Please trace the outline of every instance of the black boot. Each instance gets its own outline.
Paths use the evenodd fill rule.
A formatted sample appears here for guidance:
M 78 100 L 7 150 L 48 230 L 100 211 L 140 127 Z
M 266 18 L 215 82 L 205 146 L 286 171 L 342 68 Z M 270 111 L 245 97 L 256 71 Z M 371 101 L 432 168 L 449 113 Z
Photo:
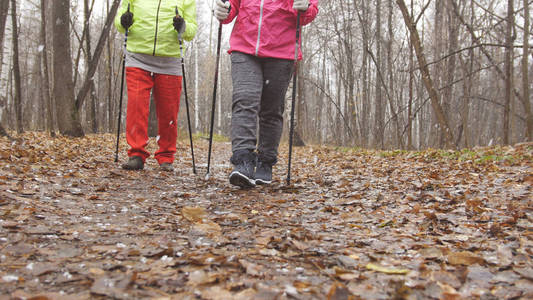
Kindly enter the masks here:
M 128 162 L 122 165 L 122 168 L 128 170 L 142 170 L 144 167 L 144 163 L 141 157 L 137 156 L 131 156 L 128 161 Z
M 250 188 L 255 186 L 254 174 L 254 170 L 256 162 L 256 157 L 255 153 L 248 150 L 241 150 L 235 152 L 231 158 L 231 162 L 234 166 L 234 170 L 230 173 L 229 180 L 231 184 L 238 186 L 242 188 Z
M 174 170 L 174 169 L 171 163 L 163 163 L 161 164 L 160 165 L 160 169 L 163 171 L 169 172 L 173 172 Z
M 261 185 L 270 184 L 272 181 L 272 164 L 258 160 L 257 163 L 254 178 L 255 178 L 255 182 L 257 185 Z

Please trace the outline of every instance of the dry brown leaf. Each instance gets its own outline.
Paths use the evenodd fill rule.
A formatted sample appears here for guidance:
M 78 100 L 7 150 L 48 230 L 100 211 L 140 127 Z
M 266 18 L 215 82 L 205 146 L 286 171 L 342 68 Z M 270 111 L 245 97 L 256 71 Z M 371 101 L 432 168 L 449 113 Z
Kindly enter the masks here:
M 206 221 L 208 222 L 194 224 L 193 229 L 194 230 L 200 233 L 210 237 L 219 236 L 221 235 L 221 228 L 217 223 L 210 221 Z
M 189 285 L 197 286 L 199 285 L 206 284 L 214 282 L 218 279 L 218 275 L 217 274 L 205 272 L 204 270 L 198 270 L 191 272 L 189 275 L 189 279 L 187 283 Z
M 89 268 L 89 273 L 96 276 L 100 276 L 99 277 L 104 275 L 105 273 L 105 271 L 99 268 Z
M 453 265 L 462 265 L 469 266 L 475 264 L 483 264 L 485 261 L 482 257 L 478 256 L 471 252 L 467 251 L 463 251 L 459 252 L 452 252 L 448 253 L 447 257 L 448 263 L 452 264 Z
M 349 290 L 343 285 L 340 283 L 334 283 L 330 288 L 328 293 L 327 296 L 327 300 L 346 300 L 355 299 L 351 294 Z
M 209 288 L 201 292 L 201 295 L 203 299 L 210 300 L 219 300 L 234 299 L 234 295 L 229 291 L 217 285 Z
M 263 267 L 259 265 L 255 264 L 243 259 L 242 259 L 238 262 L 246 269 L 246 273 L 252 276 L 261 276 L 262 274 Z
M 206 212 L 204 208 L 200 207 L 191 207 L 187 206 L 182 209 L 182 215 L 183 217 L 191 222 L 200 222 L 205 218 L 206 214 Z
M 408 273 L 409 273 L 410 270 L 406 269 L 402 269 L 390 267 L 386 267 L 371 263 L 370 263 L 366 265 L 366 269 L 388 274 L 404 275 Z

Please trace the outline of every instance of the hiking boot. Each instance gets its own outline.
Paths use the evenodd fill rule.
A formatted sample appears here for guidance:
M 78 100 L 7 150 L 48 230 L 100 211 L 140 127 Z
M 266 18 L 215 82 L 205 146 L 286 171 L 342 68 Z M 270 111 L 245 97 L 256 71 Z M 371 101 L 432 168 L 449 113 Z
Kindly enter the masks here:
M 171 163 L 162 163 L 161 165 L 160 163 L 160 168 L 162 171 L 171 172 L 174 170 L 174 169 Z
M 270 184 L 272 181 L 272 165 L 258 160 L 256 167 L 254 178 L 257 185 L 261 185 Z
M 137 156 L 130 156 L 128 162 L 122 165 L 122 168 L 128 170 L 142 170 L 144 167 L 144 163 L 141 157 Z
M 231 184 L 238 186 L 242 188 L 250 188 L 255 186 L 254 174 L 254 170 L 256 161 L 255 153 L 247 150 L 242 151 L 236 151 L 232 157 L 231 161 L 234 166 L 234 170 L 230 173 L 229 180 Z

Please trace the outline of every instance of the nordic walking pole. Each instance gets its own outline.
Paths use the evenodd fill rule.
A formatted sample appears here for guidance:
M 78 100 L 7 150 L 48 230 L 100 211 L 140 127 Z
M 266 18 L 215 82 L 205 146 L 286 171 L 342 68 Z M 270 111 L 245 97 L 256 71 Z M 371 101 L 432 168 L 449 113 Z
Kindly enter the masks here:
M 222 24 L 220 21 L 218 32 L 217 47 L 217 51 L 215 71 L 213 95 L 211 114 L 211 121 L 210 130 L 209 143 L 208 158 L 206 178 L 207 179 L 209 178 L 210 170 L 210 165 L 212 145 L 213 133 L 214 126 L 215 110 L 217 88 L 219 68 L 220 55 L 221 43 L 222 28 Z M 223 2 L 227 2 L 227 0 L 222 0 Z
M 183 83 L 185 98 L 186 109 L 190 142 L 191 153 L 192 159 L 193 173 L 196 174 L 195 160 L 193 143 L 192 134 L 191 123 L 189 111 L 188 96 L 187 90 L 185 70 L 185 66 L 183 52 L 183 42 L 182 37 L 180 32 L 178 32 L 178 38 L 180 49 L 181 59 L 182 71 Z M 175 13 L 176 11 L 176 16 L 179 16 L 178 10 L 176 6 Z
M 290 185 L 291 175 L 291 171 L 292 149 L 293 145 L 294 125 L 294 119 L 296 100 L 297 83 L 298 61 L 299 46 L 300 34 L 300 11 L 298 11 L 297 16 L 296 35 L 295 56 L 294 63 L 293 86 L 291 108 L 290 128 L 289 135 L 289 149 L 288 168 L 286 181 L 287 185 Z
M 117 134 L 116 143 L 115 162 L 118 162 L 118 157 L 119 143 L 121 123 L 122 105 L 123 96 L 124 82 L 124 78 L 126 58 L 126 54 L 128 35 L 128 28 L 126 28 L 125 31 L 124 50 L 123 54 L 121 82 L 121 88 L 119 100 L 119 112 L 118 119 Z M 127 10 L 129 13 L 130 9 L 130 3 L 128 3 L 128 7 Z

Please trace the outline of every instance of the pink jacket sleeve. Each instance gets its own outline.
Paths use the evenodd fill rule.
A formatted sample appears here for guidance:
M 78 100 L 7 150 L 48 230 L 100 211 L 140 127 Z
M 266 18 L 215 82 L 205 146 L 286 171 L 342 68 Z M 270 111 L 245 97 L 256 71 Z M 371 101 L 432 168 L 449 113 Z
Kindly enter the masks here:
M 238 15 L 238 11 L 240 6 L 240 0 L 229 0 L 231 7 L 230 13 L 226 19 L 221 22 L 223 24 L 227 24 L 232 22 L 234 18 Z
M 302 25 L 306 25 L 310 23 L 314 20 L 318 13 L 318 0 L 310 0 L 310 5 L 308 9 L 302 14 L 301 13 L 300 21 Z

